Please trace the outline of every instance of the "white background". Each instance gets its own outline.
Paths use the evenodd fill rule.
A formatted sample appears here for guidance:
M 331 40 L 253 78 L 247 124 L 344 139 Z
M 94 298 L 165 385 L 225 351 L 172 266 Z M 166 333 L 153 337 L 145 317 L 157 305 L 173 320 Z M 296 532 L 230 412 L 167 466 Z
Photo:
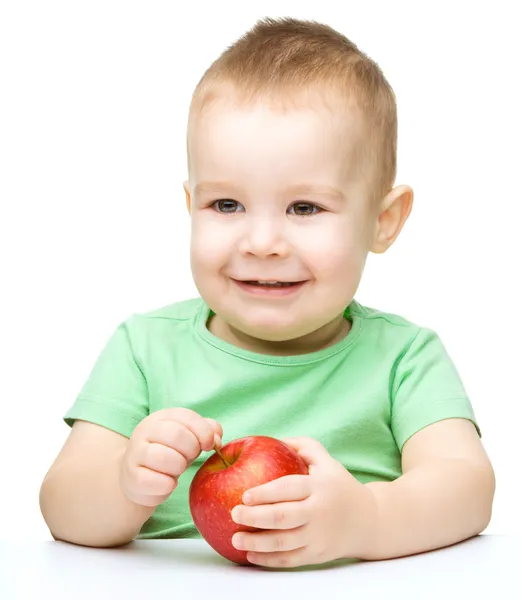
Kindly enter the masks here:
M 189 267 L 189 216 L 185 209 L 182 181 L 186 178 L 185 125 L 192 90 L 208 65 L 232 42 L 263 16 L 292 16 L 323 21 L 343 32 L 380 65 L 397 94 L 399 117 L 398 183 L 409 183 L 415 190 L 415 207 L 398 241 L 386 255 L 370 256 L 357 299 L 364 304 L 401 315 L 438 331 L 463 377 L 483 433 L 483 441 L 496 469 L 497 493 L 489 533 L 521 532 L 518 491 L 521 350 L 519 221 L 521 216 L 519 86 L 521 51 L 514 2 L 438 2 L 282 1 L 176 3 L 153 1 L 27 2 L 16 0 L 0 3 L 0 176 L 1 326 L 0 538 L 51 539 L 38 508 L 39 485 L 69 431 L 62 418 L 87 377 L 101 349 L 117 325 L 129 315 L 197 295 Z

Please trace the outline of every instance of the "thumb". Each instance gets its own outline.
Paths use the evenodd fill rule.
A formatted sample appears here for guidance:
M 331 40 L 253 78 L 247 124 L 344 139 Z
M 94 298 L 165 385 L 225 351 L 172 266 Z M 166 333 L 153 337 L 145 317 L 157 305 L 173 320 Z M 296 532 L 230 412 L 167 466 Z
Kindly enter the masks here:
M 222 443 L 223 429 L 220 423 L 215 420 L 211 418 L 204 418 L 209 423 L 212 428 L 214 432 L 214 442 L 213 447 L 218 449 L 222 447 Z
M 333 458 L 319 441 L 313 438 L 307 437 L 295 437 L 291 438 L 283 438 L 281 441 L 297 452 L 304 460 L 308 466 L 322 467 L 320 468 L 329 467 L 334 460 Z
M 219 422 L 212 418 L 205 418 L 205 419 L 210 425 L 214 431 L 218 436 L 222 438 L 223 434 L 223 430 L 222 426 Z

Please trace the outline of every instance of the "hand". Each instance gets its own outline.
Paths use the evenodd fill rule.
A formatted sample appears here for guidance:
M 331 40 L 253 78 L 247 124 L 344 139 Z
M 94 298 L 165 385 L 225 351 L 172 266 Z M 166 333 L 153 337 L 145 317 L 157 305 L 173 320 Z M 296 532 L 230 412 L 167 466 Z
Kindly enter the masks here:
M 251 563 L 269 567 L 292 567 L 323 563 L 342 558 L 354 558 L 361 557 L 372 540 L 375 527 L 376 503 L 371 490 L 356 480 L 342 464 L 334 459 L 319 442 L 311 438 L 292 438 L 282 440 L 296 450 L 308 465 L 310 475 L 288 475 L 248 490 L 243 495 L 243 505 L 236 506 L 232 511 L 232 519 L 237 523 L 266 530 L 258 532 L 240 532 L 233 535 L 232 542 L 236 548 L 248 551 L 247 558 Z
M 178 478 L 199 455 L 203 451 L 221 447 L 223 430 L 221 425 L 213 419 L 204 418 L 192 410 L 181 408 L 158 410 L 142 420 L 133 432 L 121 463 L 120 480 L 124 494 L 133 502 L 145 506 L 154 507 L 165 501 L 177 486 Z

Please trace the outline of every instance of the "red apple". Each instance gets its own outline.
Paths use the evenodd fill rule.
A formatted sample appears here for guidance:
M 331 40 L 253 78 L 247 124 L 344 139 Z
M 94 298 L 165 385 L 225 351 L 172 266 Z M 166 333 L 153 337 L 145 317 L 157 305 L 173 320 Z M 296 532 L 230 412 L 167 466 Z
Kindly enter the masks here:
M 250 564 L 246 557 L 246 551 L 237 550 L 232 544 L 232 536 L 238 531 L 257 531 L 255 528 L 237 524 L 231 519 L 231 511 L 237 505 L 242 503 L 242 495 L 247 490 L 283 476 L 294 474 L 308 474 L 308 467 L 302 458 L 291 448 L 280 440 L 266 436 L 249 436 L 228 443 L 219 450 L 227 465 L 216 452 L 206 460 L 197 471 L 191 483 L 189 493 L 189 506 L 194 523 L 201 535 L 214 550 L 227 559 L 238 564 Z

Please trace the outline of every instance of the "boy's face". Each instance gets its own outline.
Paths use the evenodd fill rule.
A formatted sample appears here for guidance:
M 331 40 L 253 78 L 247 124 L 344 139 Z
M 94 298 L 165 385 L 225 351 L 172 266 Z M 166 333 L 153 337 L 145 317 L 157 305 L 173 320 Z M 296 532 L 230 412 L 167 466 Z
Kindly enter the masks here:
M 268 353 L 298 353 L 314 351 L 341 338 L 347 333 L 349 325 L 343 317 L 344 310 L 355 295 L 374 236 L 376 216 L 369 209 L 361 174 L 353 172 L 352 150 L 356 144 L 356 125 L 321 108 L 292 110 L 282 115 L 261 104 L 240 110 L 220 101 L 207 108 L 194 124 L 190 139 L 190 181 L 184 184 L 191 217 L 191 264 L 195 284 L 201 296 L 217 315 L 210 324 L 210 330 L 220 337 L 250 350 Z M 252 281 L 305 282 L 293 288 L 273 290 L 240 284 L 236 280 Z

